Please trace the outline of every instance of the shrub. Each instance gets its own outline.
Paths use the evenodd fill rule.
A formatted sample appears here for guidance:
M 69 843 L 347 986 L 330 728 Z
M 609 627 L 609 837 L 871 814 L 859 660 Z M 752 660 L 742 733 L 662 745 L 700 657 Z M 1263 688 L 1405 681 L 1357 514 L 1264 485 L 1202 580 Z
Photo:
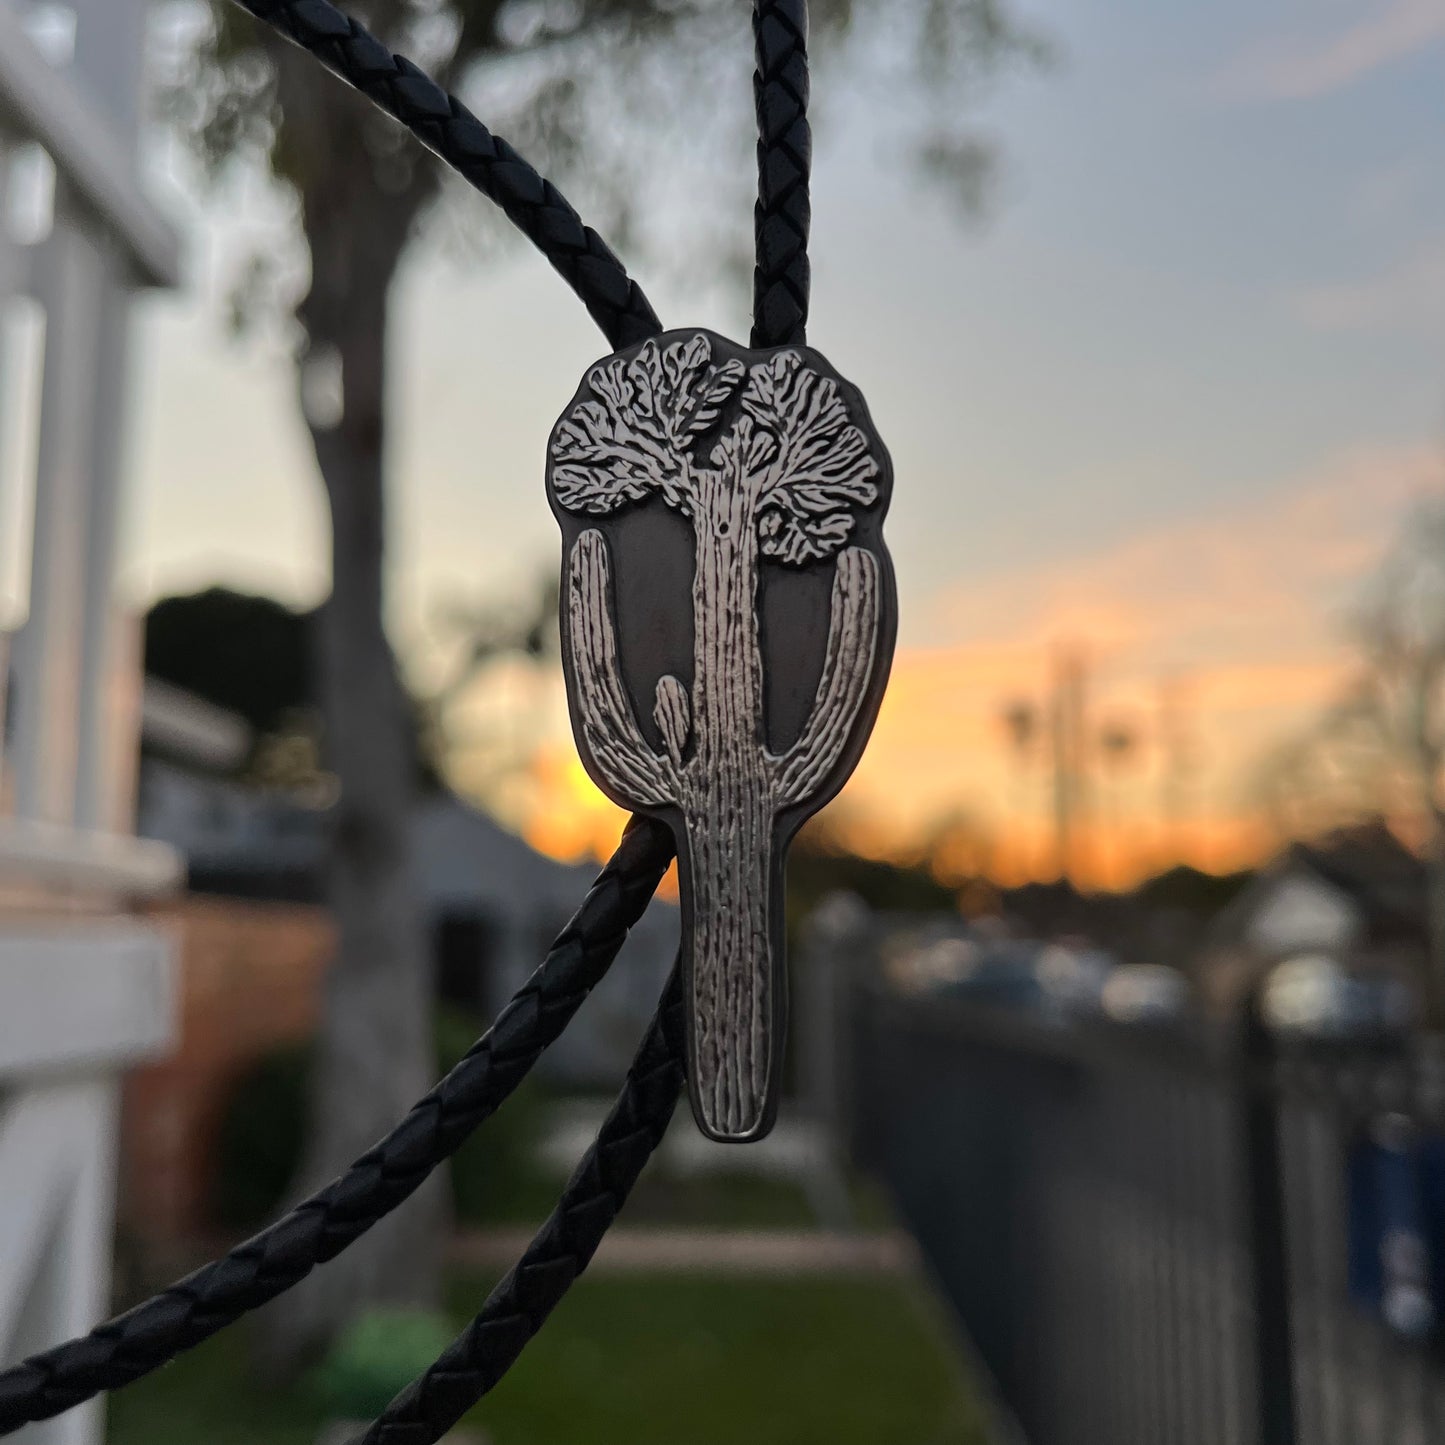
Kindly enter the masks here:
M 302 1157 L 309 1115 L 307 1085 L 316 1048 L 312 1040 L 280 1046 L 262 1055 L 234 1082 L 219 1128 L 210 1210 L 216 1222 L 232 1229 L 252 1229 L 275 1215 L 285 1203 Z M 529 1198 L 536 1173 L 530 1154 L 540 1126 L 539 1107 L 543 1091 L 530 1079 L 453 1157 L 450 1171 L 456 1217 L 467 1223 L 481 1223 L 509 1215 L 517 1198 Z M 462 1011 L 445 1007 L 438 1012 L 436 1035 L 438 1076 L 458 1063 L 482 1031 L 477 1021 Z
M 269 1218 L 282 1204 L 300 1161 L 308 1124 L 307 1081 L 315 1051 L 310 1041 L 279 1046 L 258 1058 L 234 1083 L 218 1129 L 210 1211 L 216 1222 L 231 1229 L 247 1229 Z
M 443 1316 L 422 1311 L 392 1309 L 367 1311 L 344 1331 L 319 1365 L 309 1375 L 307 1383 L 327 1410 L 335 1417 L 356 1420 L 371 1419 L 381 1414 L 396 1394 L 431 1365 L 452 1340 L 452 1330 Z

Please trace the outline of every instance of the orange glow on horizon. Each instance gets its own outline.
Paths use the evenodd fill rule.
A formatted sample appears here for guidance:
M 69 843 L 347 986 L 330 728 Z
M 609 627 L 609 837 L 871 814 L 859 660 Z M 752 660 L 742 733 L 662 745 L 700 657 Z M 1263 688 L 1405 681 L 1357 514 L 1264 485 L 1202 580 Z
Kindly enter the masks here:
M 604 862 L 616 847 L 629 815 L 606 798 L 591 780 L 569 741 L 566 745 L 544 745 L 534 756 L 531 767 L 531 806 L 521 831 L 526 841 L 540 852 L 567 863 Z M 672 865 L 659 888 L 660 896 L 673 899 L 677 897 L 676 866 Z
M 893 821 L 872 807 L 864 790 L 850 787 L 824 816 L 827 834 L 836 844 L 863 857 L 903 866 L 926 865 L 943 884 L 958 885 L 981 875 L 1004 887 L 1057 877 L 1057 859 L 1047 818 L 1012 817 L 1002 821 L 996 831 L 977 836 L 942 819 L 921 836 L 918 829 Z M 1083 832 L 1071 872 L 1080 885 L 1112 889 L 1126 888 L 1179 863 L 1186 863 L 1207 872 L 1224 873 L 1259 863 L 1278 847 L 1278 841 L 1258 818 L 1242 815 L 1193 818 L 1172 837 L 1163 829 L 1097 822 Z M 532 765 L 530 810 L 521 830 L 528 843 L 547 855 L 568 863 L 604 861 L 615 848 L 628 815 L 598 791 L 568 744 L 540 749 Z M 663 896 L 676 898 L 676 867 L 664 879 Z
M 1175 519 L 1061 559 L 1034 558 L 994 574 L 966 575 L 928 599 L 920 616 L 909 617 L 878 723 L 857 773 L 824 818 L 827 835 L 857 854 L 892 863 L 929 866 L 948 887 L 982 875 L 1004 885 L 1054 878 L 1060 871 L 1052 752 L 1047 735 L 1062 654 L 1076 658 L 1087 702 L 1080 704 L 1087 746 L 1068 857 L 1070 877 L 1087 887 L 1126 888 L 1182 862 L 1218 874 L 1262 862 L 1285 841 L 1269 814 L 1260 780 L 1281 743 L 1300 737 L 1346 688 L 1358 664 L 1347 623 L 1350 608 L 1407 506 L 1439 486 L 1439 459 L 1430 449 L 1385 449 L 1344 458 L 1329 470 L 1221 509 Z M 530 843 L 557 858 L 606 858 L 617 840 L 625 815 L 602 796 L 581 769 L 560 706 L 513 812 Z M 1002 724 L 1008 707 L 1026 701 L 1038 722 L 1031 744 L 1016 746 Z M 1112 723 L 1129 727 L 1137 745 L 1111 758 L 1100 750 L 1101 730 Z

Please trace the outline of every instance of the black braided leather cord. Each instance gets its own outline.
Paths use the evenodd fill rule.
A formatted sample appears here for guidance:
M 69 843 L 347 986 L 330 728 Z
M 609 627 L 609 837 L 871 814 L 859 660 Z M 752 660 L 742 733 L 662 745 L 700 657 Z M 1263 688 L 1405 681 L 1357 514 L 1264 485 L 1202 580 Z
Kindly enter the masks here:
M 807 248 L 811 216 L 810 196 L 811 136 L 808 118 L 807 0 L 756 0 L 753 15 L 756 56 L 754 85 L 758 132 L 759 193 L 755 209 L 755 250 L 753 347 L 768 347 L 804 342 L 809 303 L 810 271 Z
M 128 1384 L 293 1286 L 321 1262 L 333 1258 L 400 1203 L 506 1099 L 546 1047 L 559 1036 L 589 992 L 604 976 L 631 928 L 644 911 L 673 855 L 672 835 L 659 823 L 636 819 L 539 968 L 460 1063 L 419 1102 L 397 1128 L 339 1178 L 258 1235 L 88 1335 L 52 1348 L 0 1374 L 0 1435 L 70 1409 L 102 1391 Z
M 623 1089 L 590 1148 L 579 1163 L 558 1204 L 510 1273 L 496 1286 L 473 1321 L 426 1372 L 405 1389 L 354 1445 L 434 1445 L 501 1379 L 590 1260 L 667 1129 L 683 1083 L 684 1009 L 679 974 L 674 971 L 650 1028 L 630 1068 Z
M 620 349 L 658 333 L 662 328 L 645 295 L 601 238 L 583 223 L 564 197 L 505 141 L 495 135 L 462 104 L 405 57 L 394 55 L 361 25 L 326 0 L 237 0 L 248 12 L 282 32 L 401 123 L 478 190 L 494 201 L 572 287 L 613 346 Z

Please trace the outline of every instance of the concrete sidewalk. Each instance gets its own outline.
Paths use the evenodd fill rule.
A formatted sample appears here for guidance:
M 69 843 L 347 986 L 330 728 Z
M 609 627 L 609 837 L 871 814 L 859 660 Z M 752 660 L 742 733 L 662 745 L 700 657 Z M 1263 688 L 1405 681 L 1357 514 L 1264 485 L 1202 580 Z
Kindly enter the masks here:
M 595 1271 L 781 1275 L 796 1276 L 831 1274 L 898 1274 L 915 1270 L 919 1261 L 911 1238 L 899 1231 L 853 1233 L 813 1230 L 747 1230 L 622 1228 L 615 1228 L 606 1235 L 590 1268 Z M 528 1231 L 510 1228 L 496 1231 L 465 1231 L 455 1236 L 450 1248 L 451 1262 L 474 1268 L 503 1270 L 514 1264 L 532 1237 Z

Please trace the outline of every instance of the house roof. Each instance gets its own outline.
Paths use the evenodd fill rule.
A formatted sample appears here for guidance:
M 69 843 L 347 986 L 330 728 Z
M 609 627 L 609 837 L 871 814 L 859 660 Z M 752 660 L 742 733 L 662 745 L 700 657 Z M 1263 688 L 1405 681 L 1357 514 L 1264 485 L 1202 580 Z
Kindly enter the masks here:
M 284 790 L 247 787 L 220 776 L 210 776 L 154 755 L 145 764 L 138 823 L 143 834 L 168 842 L 186 856 L 192 885 L 206 891 L 291 899 L 321 899 L 329 813 Z M 449 793 L 419 799 L 410 819 L 410 835 L 419 901 L 430 910 L 480 911 L 508 915 L 552 916 L 570 914 L 590 886 L 596 867 L 568 865 L 540 853 L 485 813 Z
M 1361 942 L 1371 945 L 1420 942 L 1425 935 L 1427 915 L 1426 879 L 1423 864 L 1383 823 L 1373 822 L 1340 829 L 1312 843 L 1291 843 L 1221 914 L 1211 932 L 1216 942 L 1243 937 L 1253 916 L 1282 881 L 1305 871 L 1346 897 L 1360 915 Z
M 595 870 L 570 866 L 538 852 L 523 839 L 500 825 L 495 819 L 450 793 L 427 798 L 413 814 L 412 837 L 417 882 L 425 898 L 434 905 L 451 906 L 486 903 L 502 909 L 526 899 L 531 905 L 560 905 L 569 912 L 583 896 Z
M 251 745 L 251 730 L 241 716 L 217 706 L 188 691 L 149 675 L 145 680 L 141 700 L 142 744 L 182 763 L 226 772 L 239 766 Z
M 1372 823 L 1338 831 L 1316 844 L 1294 844 L 1285 856 L 1293 865 L 1307 868 L 1351 898 L 1361 910 L 1368 941 L 1380 943 L 1423 938 L 1428 904 L 1425 870 L 1421 862 L 1383 823 Z

